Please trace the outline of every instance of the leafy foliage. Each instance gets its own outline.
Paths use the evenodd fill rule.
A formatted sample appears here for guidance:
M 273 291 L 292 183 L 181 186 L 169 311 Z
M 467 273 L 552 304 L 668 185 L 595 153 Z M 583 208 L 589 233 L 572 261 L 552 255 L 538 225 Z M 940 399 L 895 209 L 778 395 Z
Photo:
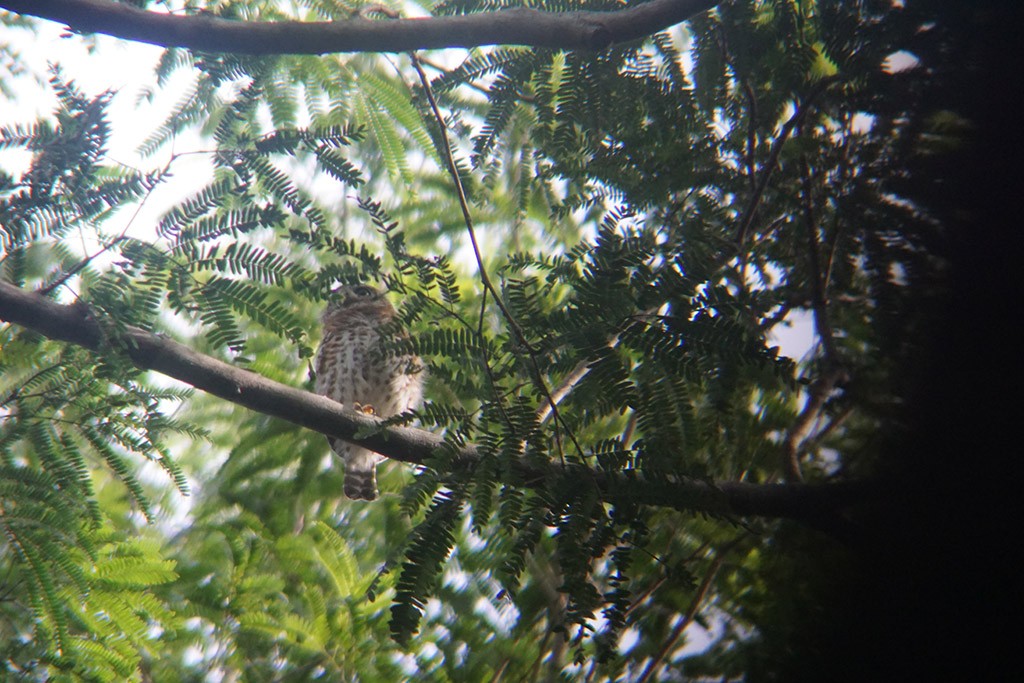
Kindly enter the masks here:
M 923 69 L 882 67 L 929 23 L 891 2 L 728 2 L 680 27 L 594 54 L 501 47 L 421 59 L 435 75 L 426 93 L 409 57 L 245 57 L 166 51 L 156 74 L 161 84 L 184 72 L 193 86 L 139 149 L 153 159 L 184 131 L 202 132 L 205 148 L 174 153 L 163 169 L 130 171 L 107 161 L 109 92 L 90 98 L 55 69 L 50 80 L 59 105 L 51 120 L 0 127 L 0 150 L 24 150 L 32 160 L 21 174 L 0 173 L 0 275 L 5 281 L 83 306 L 112 333 L 129 325 L 164 333 L 274 379 L 308 388 L 319 311 L 336 282 L 380 281 L 391 290 L 399 314 L 389 351 L 420 354 L 429 367 L 428 402 L 410 419 L 443 436 L 445 445 L 413 473 L 395 464 L 382 474 L 383 499 L 371 506 L 340 500 L 341 482 L 321 436 L 168 385 L 136 371 L 115 344 L 94 355 L 6 326 L 0 353 L 0 596 L 22 591 L 24 600 L 4 601 L 0 646 L 7 669 L 40 679 L 451 680 L 645 680 L 696 675 L 735 678 L 777 656 L 764 616 L 781 579 L 764 557 L 790 530 L 777 521 L 711 518 L 676 492 L 681 481 L 848 481 L 884 468 L 879 434 L 904 428 L 900 413 L 945 268 L 934 247 L 943 226 L 902 191 L 911 161 L 958 139 L 925 105 Z M 111 220 L 164 185 L 186 154 L 204 154 L 211 172 L 146 230 Z M 287 18 L 278 2 L 198 3 L 216 14 L 252 21 Z M 794 320 L 814 329 L 807 355 L 788 358 L 777 333 Z M 600 485 L 609 474 L 665 494 L 666 508 Z M 307 1 L 310 17 L 345 18 L 353 7 Z M 438 15 L 481 11 L 505 4 L 455 2 L 432 7 Z M 692 657 L 685 631 L 706 628 L 711 644 Z M 606 9 L 612 4 L 543 2 L 532 5 L 547 10 Z M 462 210 L 463 198 L 483 247 L 475 260 Z M 472 442 L 482 455 L 475 468 L 459 462 L 459 449 Z M 188 512 L 183 527 L 161 522 L 173 509 Z M 87 235 L 98 247 L 82 254 L 72 238 Z

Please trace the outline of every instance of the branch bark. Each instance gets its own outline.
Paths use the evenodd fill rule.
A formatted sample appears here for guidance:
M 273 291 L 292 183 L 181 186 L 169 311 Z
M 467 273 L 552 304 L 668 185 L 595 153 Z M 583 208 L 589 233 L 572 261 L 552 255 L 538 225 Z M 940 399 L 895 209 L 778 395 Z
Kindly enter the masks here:
M 721 0 L 656 0 L 613 12 L 588 11 L 557 13 L 521 8 L 454 16 L 373 20 L 357 17 L 345 21 L 313 22 L 288 21 L 270 22 L 235 21 L 208 15 L 179 16 L 149 11 L 109 0 L 0 0 L 0 8 L 61 23 L 78 32 L 107 34 L 119 38 L 166 47 L 182 47 L 205 52 L 251 54 L 320 54 L 346 52 L 401 52 L 417 50 L 492 45 L 517 45 L 566 49 L 601 50 L 613 44 L 639 39 L 684 21 L 716 5 Z
M 86 304 L 65 305 L 0 281 L 0 320 L 19 325 L 54 340 L 75 344 L 100 353 L 121 347 L 137 367 L 175 378 L 205 392 L 250 409 L 331 436 L 362 445 L 395 460 L 420 465 L 427 465 L 435 451 L 444 446 L 442 438 L 424 430 L 405 427 L 380 428 L 381 420 L 347 410 L 332 400 L 279 383 L 197 352 L 171 339 L 134 327 L 124 327 L 114 334 L 95 318 Z M 533 486 L 560 476 L 595 483 L 609 501 L 628 500 L 641 504 L 736 517 L 789 518 L 812 522 L 858 504 L 879 498 L 886 492 L 878 482 L 851 482 L 832 484 L 774 484 L 760 485 L 738 482 L 713 483 L 691 479 L 651 482 L 638 473 L 603 473 L 584 466 L 552 464 L 544 469 L 523 463 L 518 473 L 524 481 Z M 470 444 L 457 454 L 454 466 L 471 468 L 482 458 L 478 449 Z

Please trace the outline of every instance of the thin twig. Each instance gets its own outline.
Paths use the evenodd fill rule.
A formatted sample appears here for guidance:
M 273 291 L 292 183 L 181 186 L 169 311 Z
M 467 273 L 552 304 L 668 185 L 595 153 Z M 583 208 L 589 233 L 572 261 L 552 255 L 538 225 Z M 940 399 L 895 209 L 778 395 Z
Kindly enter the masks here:
M 673 630 L 669 637 L 637 680 L 637 683 L 644 683 L 650 679 L 662 665 L 662 663 L 674 650 L 678 641 L 695 617 L 727 555 L 743 538 L 742 536 L 727 544 L 717 552 L 716 556 L 704 578 L 686 613 Z
M 832 419 L 823 427 L 815 432 L 813 436 L 805 440 L 803 446 L 803 451 L 818 445 L 833 432 L 845 423 L 849 417 L 854 413 L 854 406 L 848 405 L 837 415 Z
M 797 104 L 794 114 L 783 125 L 771 149 L 768 159 L 762 169 L 760 178 L 750 198 L 740 221 L 735 242 L 738 249 L 742 249 L 744 243 L 755 213 L 771 176 L 777 165 L 782 148 L 797 124 L 802 121 L 814 100 L 829 85 L 835 81 L 834 76 L 820 80 L 810 91 L 803 102 Z
M 746 155 L 747 176 L 752 194 L 756 191 L 757 185 L 755 152 L 756 152 L 757 102 L 754 92 L 745 78 L 741 78 L 741 84 L 748 101 L 748 121 L 746 147 Z M 739 245 L 739 257 L 740 261 L 739 276 L 739 286 L 744 295 L 748 295 L 747 272 L 749 261 L 749 254 L 747 250 L 742 249 L 742 241 Z
M 809 167 L 805 157 L 800 158 L 801 186 L 801 200 L 804 217 L 810 288 L 810 298 L 816 332 L 821 344 L 824 358 L 824 367 L 820 376 L 811 384 L 807 401 L 799 416 L 787 433 L 783 443 L 784 458 L 784 470 L 789 481 L 802 481 L 802 474 L 799 463 L 805 440 L 814 422 L 821 414 L 829 396 L 836 386 L 848 380 L 848 375 L 843 366 L 829 319 L 826 289 L 822 276 L 817 222 Z
M 801 156 L 800 163 L 802 187 L 802 200 L 805 223 L 805 230 L 810 282 L 811 286 L 811 299 L 816 331 L 822 343 L 826 361 L 831 365 L 838 365 L 839 361 L 833 333 L 829 320 L 827 297 L 822 279 L 821 262 L 818 239 L 818 226 L 814 208 L 814 201 L 809 168 L 805 157 Z
M 64 284 L 86 267 L 94 260 L 111 249 L 117 244 L 126 239 L 126 235 L 122 234 L 93 254 L 85 257 L 69 269 L 63 273 L 54 281 L 36 290 L 39 294 L 44 296 L 48 295 L 56 289 Z
M 419 59 L 421 63 L 441 73 L 445 74 L 450 73 L 449 69 L 426 58 L 419 55 Z M 486 96 L 490 94 L 488 89 L 474 82 L 465 82 L 462 84 Z M 521 93 L 517 93 L 517 97 L 521 99 L 525 99 Z
M 428 102 L 439 128 L 442 151 L 457 192 L 460 207 L 471 243 L 485 293 L 490 293 L 517 341 L 527 353 L 534 376 L 533 381 L 546 399 L 554 418 L 554 437 L 560 457 L 563 452 L 559 424 L 563 426 L 581 458 L 584 457 L 584 452 L 571 430 L 558 413 L 557 406 L 543 378 L 535 356 L 535 351 L 529 342 L 523 330 L 507 307 L 491 281 L 483 260 L 463 184 L 454 158 L 445 123 L 424 70 L 416 53 L 410 53 L 411 62 L 417 73 Z M 481 334 L 483 316 L 481 313 Z
M 549 401 L 540 407 L 536 413 L 537 423 L 543 423 L 553 412 L 555 408 L 579 383 L 589 373 L 592 360 L 588 358 L 579 362 L 556 389 L 549 394 Z M 609 348 L 614 348 L 620 338 L 617 333 L 605 344 Z
M 550 401 L 544 404 L 537 410 L 536 417 L 538 423 L 542 425 L 552 413 L 552 406 L 561 402 L 589 372 L 591 360 L 587 359 L 577 364 L 577 365 L 554 391 L 552 391 Z
M 53 282 L 36 290 L 40 294 L 45 296 L 64 284 L 101 255 L 108 251 L 121 242 L 127 239 L 127 233 L 147 202 L 151 197 L 153 192 L 159 183 L 155 183 L 146 193 L 140 202 L 136 205 L 132 214 L 121 233 L 108 244 L 95 253 L 84 258 Z M 165 176 L 173 162 L 177 159 L 177 155 L 173 155 L 161 171 L 161 177 Z
M 808 390 L 808 397 L 803 409 L 787 432 L 783 441 L 785 479 L 789 482 L 802 482 L 803 478 L 799 461 L 806 435 L 808 434 L 814 421 L 818 418 L 826 403 L 829 396 L 842 376 L 842 370 L 835 369 L 824 373 L 812 383 Z
M 756 97 L 752 89 L 746 79 L 742 79 L 742 85 L 748 100 L 748 106 L 749 110 L 748 117 L 748 126 L 746 146 L 747 146 L 747 157 L 746 161 L 747 165 L 748 177 L 752 191 L 756 190 L 756 163 L 755 156 L 756 148 L 757 102 Z
M 755 148 L 757 117 L 757 102 L 755 94 L 750 86 L 747 78 L 743 76 L 731 57 L 727 39 L 720 27 L 716 33 L 717 43 L 722 60 L 728 66 L 739 83 L 747 99 L 748 107 L 748 119 L 745 162 L 747 169 L 747 177 L 750 183 L 750 188 L 752 192 L 757 188 L 756 171 Z
M 416 70 L 430 107 L 439 127 L 443 155 L 457 192 L 457 196 L 481 278 L 485 290 L 493 296 L 498 307 L 519 341 L 527 350 L 531 349 L 523 331 L 503 302 L 492 282 L 485 267 L 463 184 L 456 164 L 447 132 L 447 128 L 426 75 L 416 54 L 411 54 L 412 65 Z
M 637 415 L 634 410 L 630 409 L 630 412 L 625 429 L 624 429 L 621 437 L 623 446 L 628 449 L 637 426 Z

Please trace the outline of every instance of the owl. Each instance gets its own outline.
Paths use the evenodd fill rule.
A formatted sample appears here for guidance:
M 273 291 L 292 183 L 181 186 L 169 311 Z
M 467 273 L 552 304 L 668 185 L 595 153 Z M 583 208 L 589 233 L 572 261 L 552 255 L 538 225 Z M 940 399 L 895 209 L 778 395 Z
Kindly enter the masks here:
M 341 286 L 332 293 L 332 300 L 321 317 L 323 336 L 315 361 L 316 380 L 315 392 L 343 404 L 347 408 L 386 418 L 416 408 L 421 400 L 423 376 L 421 364 L 417 357 L 387 355 L 381 345 L 381 330 L 397 313 L 384 296 L 384 292 L 365 285 Z M 377 463 L 385 457 L 340 439 L 329 438 L 331 449 L 343 459 L 345 468 L 344 493 L 351 499 L 374 500 L 377 496 L 375 471 Z

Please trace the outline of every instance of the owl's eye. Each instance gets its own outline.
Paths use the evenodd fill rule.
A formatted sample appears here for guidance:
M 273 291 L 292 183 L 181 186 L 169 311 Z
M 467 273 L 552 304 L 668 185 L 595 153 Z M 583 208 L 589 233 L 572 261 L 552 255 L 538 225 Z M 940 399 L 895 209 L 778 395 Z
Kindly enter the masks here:
M 368 297 L 373 296 L 376 292 L 371 287 L 365 286 L 359 285 L 361 286 L 355 286 L 352 290 L 353 294 L 359 297 Z

